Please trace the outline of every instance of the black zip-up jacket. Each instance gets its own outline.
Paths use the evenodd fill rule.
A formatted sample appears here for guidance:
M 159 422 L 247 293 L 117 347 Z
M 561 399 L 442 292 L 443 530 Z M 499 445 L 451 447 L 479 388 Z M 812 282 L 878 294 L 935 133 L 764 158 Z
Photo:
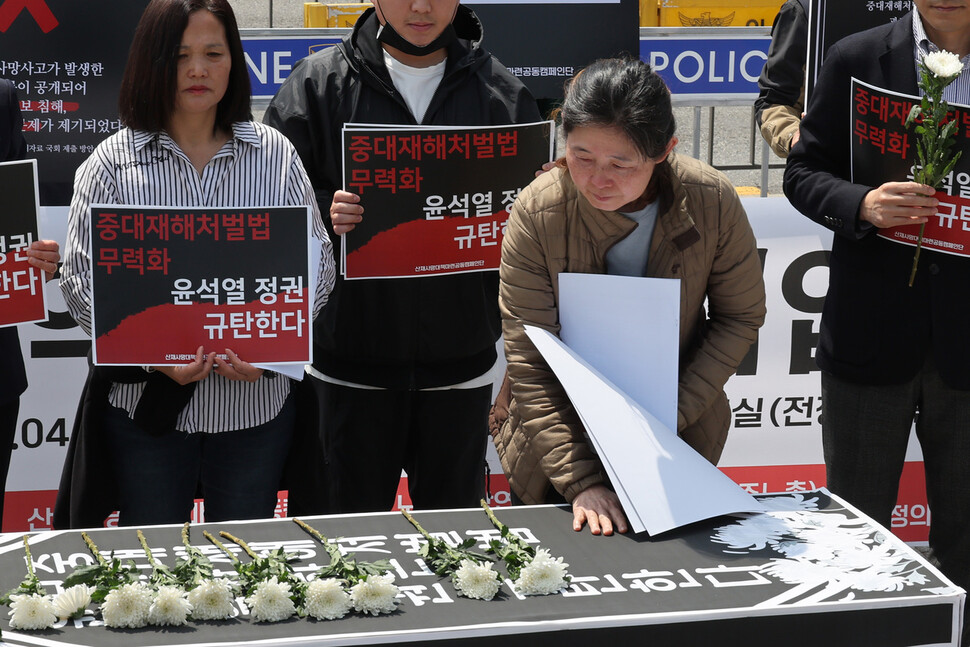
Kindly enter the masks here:
M 502 331 L 497 302 L 498 272 L 491 271 L 431 277 L 348 281 L 339 276 L 328 303 L 315 321 L 313 365 L 323 373 L 342 380 L 386 388 L 419 389 L 459 383 L 484 374 L 496 360 L 495 344 Z M 321 210 L 327 213 L 334 192 L 342 186 L 341 155 L 341 129 L 344 123 L 417 124 L 414 117 L 391 80 L 383 61 L 383 51 L 376 37 L 379 24 L 373 8 L 362 14 L 352 33 L 336 46 L 312 55 L 297 64 L 272 101 L 263 121 L 285 133 L 296 147 L 312 181 Z M 540 116 L 534 99 L 522 83 L 481 46 L 482 26 L 473 12 L 460 4 L 454 22 L 458 39 L 449 45 L 445 73 L 421 124 L 482 126 L 540 121 Z M 341 242 L 328 221 L 338 262 Z

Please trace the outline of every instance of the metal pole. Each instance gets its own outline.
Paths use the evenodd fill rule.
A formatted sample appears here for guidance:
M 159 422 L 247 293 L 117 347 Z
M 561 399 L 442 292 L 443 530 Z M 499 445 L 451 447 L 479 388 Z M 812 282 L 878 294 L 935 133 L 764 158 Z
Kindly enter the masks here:
M 770 154 L 770 150 L 767 141 L 763 140 L 762 142 L 761 171 L 761 197 L 767 197 L 768 190 Z
M 273 16 L 274 12 L 273 7 L 273 0 L 269 0 L 269 27 L 273 29 Z
M 693 111 L 694 115 L 693 134 L 694 135 L 692 145 L 692 156 L 696 159 L 700 159 L 700 136 L 701 114 L 701 106 L 694 106 Z

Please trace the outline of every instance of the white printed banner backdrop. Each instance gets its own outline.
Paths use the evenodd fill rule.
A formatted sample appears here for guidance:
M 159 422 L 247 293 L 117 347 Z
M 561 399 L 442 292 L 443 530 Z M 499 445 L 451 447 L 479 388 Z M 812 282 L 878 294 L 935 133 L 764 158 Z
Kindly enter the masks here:
M 821 411 L 819 375 L 813 361 L 821 307 L 828 279 L 827 260 L 832 234 L 796 212 L 784 197 L 742 199 L 758 239 L 765 270 L 768 315 L 756 347 L 726 387 L 733 411 L 732 429 L 719 468 L 748 491 L 758 493 L 812 490 L 825 485 L 819 418 Z M 49 528 L 61 467 L 87 367 L 87 337 L 71 321 L 55 281 L 49 284 L 50 323 L 21 326 L 20 333 L 31 386 L 21 399 L 20 421 L 7 488 L 3 530 L 9 532 Z M 906 541 L 926 542 L 930 518 L 923 485 L 922 458 L 915 443 L 911 442 L 892 526 L 895 533 Z M 63 244 L 67 213 L 65 208 L 42 208 L 41 231 Z M 490 500 L 498 506 L 509 503 L 508 486 L 493 451 L 488 459 L 492 470 Z M 409 506 L 404 478 L 397 504 Z M 286 514 L 284 492 L 276 512 Z

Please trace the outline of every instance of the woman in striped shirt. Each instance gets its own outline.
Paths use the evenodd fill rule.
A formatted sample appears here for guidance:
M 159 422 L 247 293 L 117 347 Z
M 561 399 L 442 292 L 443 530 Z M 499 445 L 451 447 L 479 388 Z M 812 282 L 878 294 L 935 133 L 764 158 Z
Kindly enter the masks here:
M 69 219 L 67 247 L 61 286 L 71 314 L 85 331 L 91 334 L 91 244 L 89 236 L 90 204 L 157 205 L 194 208 L 310 205 L 313 231 L 323 248 L 318 267 L 313 311 L 314 317 L 325 302 L 334 281 L 333 254 L 310 184 L 296 151 L 279 132 L 251 120 L 249 80 L 236 21 L 227 0 L 151 0 L 135 32 L 121 87 L 120 116 L 126 127 L 103 142 L 77 171 Z M 278 485 L 295 426 L 290 380 L 247 363 L 230 349 L 200 347 L 189 364 L 106 371 L 111 382 L 104 431 L 118 481 L 121 524 L 176 523 L 189 519 L 198 485 L 202 487 L 207 521 L 273 516 Z

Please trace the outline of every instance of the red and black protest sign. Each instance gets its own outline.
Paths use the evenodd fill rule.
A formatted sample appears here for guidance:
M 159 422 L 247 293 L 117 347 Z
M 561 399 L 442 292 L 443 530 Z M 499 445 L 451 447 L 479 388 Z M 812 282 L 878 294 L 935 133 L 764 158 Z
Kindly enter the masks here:
M 510 207 L 521 189 L 534 179 L 535 171 L 552 158 L 552 121 L 533 124 L 481 128 L 363 127 L 349 126 L 344 129 L 344 189 L 358 195 L 365 212 L 362 222 L 343 238 L 342 269 L 347 279 L 413 277 L 498 269 L 502 239 Z
M 312 297 L 309 281 L 309 207 L 215 208 L 94 206 L 91 216 L 94 361 L 102 365 L 149 365 L 184 364 L 194 358 L 198 346 L 222 354 L 228 347 L 249 363 L 305 363 L 310 360 Z
M 44 274 L 41 270 L 29 264 L 26 252 L 32 242 L 39 239 L 38 226 L 39 203 L 38 198 L 37 165 L 35 160 L 0 163 L 0 258 L 0 327 L 47 320 Z
M 853 79 L 851 128 L 852 182 L 876 187 L 888 181 L 912 181 L 916 151 L 916 135 L 913 129 L 906 129 L 905 122 L 913 105 L 919 102 L 919 98 L 882 89 Z M 928 249 L 957 255 L 970 256 L 970 108 L 951 104 L 948 118 L 958 121 L 954 150 L 963 150 L 963 155 L 935 195 L 939 202 L 938 213 L 927 221 L 923 236 L 923 246 Z M 920 224 L 878 230 L 878 235 L 899 243 L 916 246 L 920 231 Z

